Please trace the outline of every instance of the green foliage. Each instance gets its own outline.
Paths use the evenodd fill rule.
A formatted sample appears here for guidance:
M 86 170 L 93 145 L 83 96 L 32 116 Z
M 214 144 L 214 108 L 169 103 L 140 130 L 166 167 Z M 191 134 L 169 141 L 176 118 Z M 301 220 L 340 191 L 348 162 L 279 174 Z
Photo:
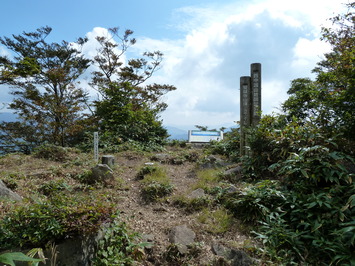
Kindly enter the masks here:
M 43 183 L 40 187 L 39 190 L 41 193 L 47 196 L 49 196 L 55 193 L 66 190 L 71 190 L 71 187 L 62 179 L 58 179 L 60 180 L 52 180 L 48 182 Z
M 317 76 L 317 82 L 326 88 L 331 99 L 328 106 L 329 110 L 333 112 L 337 123 L 336 129 L 340 131 L 348 138 L 354 140 L 355 120 L 354 109 L 355 111 L 355 67 L 355 59 L 354 55 L 355 51 L 354 43 L 355 37 L 355 17 L 354 12 L 355 2 L 350 2 L 346 5 L 348 9 L 346 13 L 335 16 L 329 19 L 333 24 L 333 28 L 322 28 L 322 39 L 330 44 L 332 48 L 331 52 L 325 54 L 325 59 L 319 62 L 317 68 L 313 69 Z
M 265 180 L 252 185 L 247 185 L 238 191 L 234 193 L 224 195 L 223 200 L 227 208 L 237 217 L 243 221 L 248 223 L 257 224 L 261 220 L 265 219 L 266 216 L 272 211 L 276 209 L 280 204 L 284 202 L 284 194 L 280 191 L 278 182 L 276 181 Z
M 205 225 L 205 230 L 213 234 L 219 234 L 224 233 L 229 230 L 232 225 L 233 219 L 232 215 L 226 210 L 223 208 L 219 208 L 215 210 L 212 210 L 208 208 L 206 208 L 202 210 L 202 212 L 197 216 L 198 221 Z
M 176 196 L 172 198 L 173 204 L 176 206 L 183 208 L 188 213 L 197 212 L 195 211 L 200 211 L 205 208 L 212 204 L 212 200 L 211 198 L 207 196 L 194 198 L 189 198 L 185 196 L 179 195 L 181 196 Z
M 53 161 L 63 162 L 67 160 L 68 158 L 68 151 L 67 149 L 63 147 L 50 144 L 46 144 L 48 145 L 42 145 L 36 148 L 34 154 L 35 157 L 40 158 L 41 158 Z
M 194 189 L 202 188 L 203 189 L 206 191 L 209 191 L 215 187 L 218 183 L 220 179 L 219 175 L 220 173 L 220 171 L 216 169 L 205 169 L 197 172 L 197 181 L 193 186 Z
M 51 200 L 44 200 L 34 203 L 30 203 L 20 206 L 14 206 L 0 221 L 0 237 L 1 249 L 11 248 L 20 246 L 25 247 L 43 246 L 50 241 L 60 240 L 72 236 L 76 236 L 97 231 L 102 222 L 111 219 L 112 207 L 103 205 L 100 198 L 91 199 L 85 198 L 70 197 L 63 194 L 52 195 Z
M 98 71 L 92 72 L 93 76 L 91 85 L 102 95 L 102 100 L 96 103 L 96 116 L 101 122 L 100 127 L 104 134 L 104 138 L 111 142 L 132 140 L 142 142 L 154 142 L 161 144 L 168 137 L 166 129 L 162 127 L 162 123 L 159 119 L 158 114 L 166 109 L 167 105 L 161 101 L 161 96 L 168 92 L 177 89 L 170 85 L 151 84 L 143 86 L 142 83 L 149 79 L 159 67 L 163 56 L 161 52 L 157 51 L 144 53 L 143 58 L 135 59 L 129 59 L 126 66 L 122 65 L 121 58 L 130 46 L 135 44 L 136 40 L 131 37 L 134 31 L 126 30 L 122 37 L 118 35 L 118 28 L 108 29 L 112 35 L 112 38 L 101 36 L 96 38 L 100 46 L 98 53 L 94 58 L 94 62 L 98 67 Z M 115 43 L 114 39 L 120 40 Z
M 170 195 L 173 191 L 173 185 L 171 185 L 170 180 L 166 174 L 166 173 L 163 168 L 158 168 L 151 173 L 144 176 L 144 178 L 141 182 L 142 186 L 141 191 L 143 198 L 147 201 L 155 201 L 159 199 L 160 198 Z
M 98 243 L 98 248 L 96 252 L 94 260 L 93 265 L 98 266 L 125 265 L 134 265 L 134 262 L 141 260 L 144 256 L 144 250 L 143 252 L 144 243 L 137 244 L 138 234 L 130 233 L 125 223 L 118 220 L 117 216 L 109 225 L 104 227 L 104 234 L 102 239 Z
M 225 156 L 231 160 L 232 161 L 238 161 L 239 159 L 240 136 L 239 129 L 235 128 L 231 128 L 231 132 L 224 133 L 224 137 L 223 140 L 219 141 L 215 141 L 211 142 L 209 146 L 207 146 L 207 152 L 211 153 L 212 154 L 219 154 Z
M 13 88 L 12 93 L 15 97 L 10 107 L 19 117 L 19 122 L 2 123 L 0 127 L 2 142 L 9 144 L 20 144 L 24 142 L 33 146 L 46 142 L 57 145 L 64 146 L 77 142 L 83 129 L 83 124 L 85 117 L 84 111 L 86 107 L 87 94 L 78 85 L 77 80 L 88 67 L 90 60 L 84 58 L 79 47 L 86 41 L 82 40 L 75 45 L 71 45 L 67 42 L 57 43 L 47 43 L 45 40 L 52 30 L 49 26 L 40 28 L 33 32 L 25 32 L 20 35 L 13 35 L 12 38 L 6 37 L 0 38 L 0 43 L 17 55 L 12 58 L 0 57 L 0 82 L 9 85 Z
M 137 175 L 136 175 L 138 179 L 145 179 L 143 178 L 147 175 L 150 175 L 161 170 L 160 169 L 158 166 L 154 165 L 146 165 L 144 166 L 138 171 Z
M 352 223 L 355 217 L 355 210 L 352 206 L 355 192 L 355 185 L 353 179 L 354 174 L 349 172 L 347 166 L 354 165 L 354 159 L 343 152 L 344 148 L 336 144 L 342 142 L 341 138 L 334 136 L 330 137 L 312 122 L 303 120 L 301 124 L 295 118 L 288 124 L 284 123 L 284 116 L 266 116 L 261 121 L 260 125 L 251 131 L 249 140 L 250 150 L 250 156 L 243 158 L 245 174 L 256 180 L 272 177 L 275 181 L 261 181 L 224 198 L 227 207 L 246 222 L 260 223 L 256 230 L 256 234 L 268 248 L 269 254 L 285 263 L 329 263 L 333 262 L 350 263 L 354 259 L 351 254 L 354 247 L 352 236 L 354 229 Z
M 28 265 L 34 266 L 38 265 L 39 262 L 44 262 L 44 260 L 42 259 L 38 259 L 31 257 L 28 256 L 20 252 L 10 252 L 6 253 L 0 254 L 0 263 L 4 263 L 5 265 L 16 266 L 15 261 L 27 262 L 31 263 Z

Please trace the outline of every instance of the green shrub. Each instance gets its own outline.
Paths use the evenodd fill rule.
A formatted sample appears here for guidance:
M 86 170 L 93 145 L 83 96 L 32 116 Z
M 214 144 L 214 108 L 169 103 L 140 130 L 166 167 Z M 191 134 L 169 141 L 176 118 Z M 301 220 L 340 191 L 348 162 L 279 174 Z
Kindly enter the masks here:
M 253 185 L 249 185 L 245 187 L 234 193 L 225 194 L 222 198 L 227 208 L 237 217 L 243 221 L 248 223 L 257 224 L 260 220 L 264 220 L 269 214 L 280 206 L 284 201 L 284 197 L 283 193 L 280 189 L 277 181 L 264 180 L 257 183 Z
M 71 187 L 62 179 L 58 179 L 60 180 L 52 180 L 48 182 L 46 182 L 40 186 L 39 191 L 43 194 L 47 196 L 51 195 L 51 194 L 66 190 L 71 190 Z
M 40 247 L 51 241 L 60 240 L 67 237 L 76 236 L 97 231 L 102 222 L 110 220 L 113 210 L 112 206 L 103 206 L 101 198 L 83 198 L 71 197 L 61 194 L 51 196 L 51 200 L 45 200 L 34 203 L 28 203 L 24 205 L 14 206 L 0 221 L 0 241 L 1 245 L 0 249 L 4 249 L 18 247 Z
M 240 153 L 239 155 L 240 147 L 240 137 L 239 128 L 231 128 L 231 132 L 224 133 L 224 137 L 223 140 L 219 141 L 212 141 L 209 146 L 206 146 L 206 149 L 207 153 L 213 154 L 217 154 L 225 156 L 232 161 L 236 161 L 235 162 L 239 161 Z
M 138 180 L 139 179 L 144 179 L 145 176 L 151 174 L 152 174 L 157 171 L 158 171 L 159 167 L 155 165 L 146 165 L 142 167 L 139 171 L 136 176 Z
M 219 234 L 224 233 L 229 230 L 232 225 L 233 220 L 231 215 L 228 211 L 223 208 L 219 208 L 215 210 L 212 210 L 208 208 L 204 208 L 200 214 L 198 216 L 198 221 L 205 225 L 205 230 L 213 234 Z
M 145 175 L 143 180 L 141 180 L 141 182 L 142 186 L 141 191 L 143 198 L 147 201 L 154 201 L 160 198 L 170 195 L 173 191 L 173 185 L 170 184 L 170 180 L 167 176 L 165 170 L 161 168 L 156 168 L 153 173 Z
M 199 211 L 207 207 L 212 204 L 212 199 L 207 196 L 195 198 L 190 199 L 190 198 L 183 196 L 177 196 L 172 199 L 174 205 L 180 207 L 180 208 L 184 208 L 187 213 L 191 213 L 194 212 Z
M 34 154 L 35 157 L 40 158 L 46 159 L 48 160 L 62 162 L 66 161 L 68 158 L 68 151 L 67 149 L 63 147 L 50 144 L 46 144 L 48 145 L 43 145 L 36 148 Z
M 286 264 L 322 264 L 339 263 L 343 265 L 354 263 L 354 230 L 355 210 L 352 198 L 355 193 L 354 174 L 348 171 L 354 164 L 354 158 L 342 152 L 347 150 L 337 144 L 343 142 L 340 136 L 331 136 L 326 135 L 313 125 L 305 121 L 301 123 L 296 119 L 290 120 L 288 124 L 284 123 L 284 116 L 266 116 L 261 120 L 261 124 L 249 132 L 249 140 L 250 154 L 243 158 L 243 167 L 244 175 L 255 180 L 271 178 L 278 180 L 259 182 L 237 192 L 233 195 L 224 196 L 226 206 L 231 209 L 236 216 L 242 218 L 245 222 L 259 223 L 255 230 L 255 234 L 263 241 L 270 255 Z
M 93 265 L 98 266 L 123 265 L 133 265 L 135 261 L 141 260 L 144 256 L 144 252 L 143 248 L 146 243 L 137 243 L 138 239 L 138 234 L 129 232 L 125 223 L 118 220 L 117 216 L 108 226 L 104 228 L 104 234 L 102 239 L 98 243 L 98 248 L 96 252 L 94 260 Z

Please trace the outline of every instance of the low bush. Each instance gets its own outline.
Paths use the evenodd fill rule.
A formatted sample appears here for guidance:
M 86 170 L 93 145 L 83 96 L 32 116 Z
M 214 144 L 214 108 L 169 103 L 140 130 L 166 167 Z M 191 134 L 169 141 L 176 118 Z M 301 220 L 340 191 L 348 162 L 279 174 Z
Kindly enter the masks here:
M 34 154 L 35 157 L 49 160 L 54 161 L 63 162 L 67 160 L 68 158 L 68 152 L 67 148 L 50 144 L 46 144 L 48 145 L 43 145 L 36 148 Z
M 152 173 L 144 175 L 144 179 L 140 181 L 142 185 L 141 191 L 143 198 L 147 201 L 155 201 L 159 199 L 160 198 L 170 195 L 173 191 L 173 185 L 171 185 L 170 180 L 167 175 L 164 169 L 157 167 Z
M 102 239 L 98 241 L 98 246 L 93 263 L 93 265 L 97 266 L 120 265 L 133 265 L 135 261 L 141 261 L 144 257 L 144 249 L 145 243 L 139 243 L 139 235 L 135 233 L 131 233 L 124 222 L 120 221 L 118 215 L 108 226 L 104 227 L 104 234 Z
M 15 206 L 5 214 L 0 221 L 0 249 L 8 249 L 18 247 L 41 247 L 51 241 L 58 241 L 65 238 L 73 236 L 78 236 L 97 231 L 103 221 L 108 221 L 112 218 L 113 208 L 112 206 L 102 204 L 100 198 L 93 198 L 71 197 L 60 193 L 51 197 L 50 200 L 43 200 L 33 203 Z
M 255 233 L 265 245 L 270 255 L 285 264 L 307 264 L 316 265 L 337 263 L 343 265 L 351 265 L 355 263 L 354 227 L 355 213 L 354 203 L 355 193 L 354 173 L 349 171 L 354 164 L 354 159 L 348 154 L 344 154 L 345 149 L 337 144 L 341 142 L 341 136 L 329 136 L 310 123 L 304 121 L 300 124 L 297 118 L 286 124 L 283 116 L 266 116 L 261 121 L 260 125 L 250 131 L 249 136 L 250 154 L 243 158 L 243 165 L 244 175 L 254 182 L 250 185 L 232 195 L 225 196 L 226 205 L 235 215 L 256 226 Z

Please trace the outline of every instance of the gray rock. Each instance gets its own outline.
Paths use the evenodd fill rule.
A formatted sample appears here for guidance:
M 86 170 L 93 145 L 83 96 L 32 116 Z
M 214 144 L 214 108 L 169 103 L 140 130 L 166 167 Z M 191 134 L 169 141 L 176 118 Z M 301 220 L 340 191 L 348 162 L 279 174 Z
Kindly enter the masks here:
M 224 177 L 231 181 L 236 182 L 240 181 L 242 178 L 242 168 L 241 166 L 237 166 L 229 169 L 224 172 Z
M 222 167 L 228 164 L 222 159 L 218 156 L 214 155 L 209 155 L 208 157 L 204 159 L 204 161 L 201 165 L 200 164 L 201 168 L 206 169 L 220 167 Z
M 170 160 L 171 159 L 169 154 L 165 153 L 158 153 L 160 154 L 156 154 L 151 157 L 151 158 L 153 161 L 157 161 L 163 163 L 168 163 Z
M 226 247 L 218 243 L 213 243 L 212 245 L 212 249 L 213 253 L 219 256 L 224 258 L 230 262 L 230 265 L 235 266 L 248 266 L 252 265 L 253 261 L 252 260 L 245 252 L 241 250 L 233 249 Z
M 104 164 L 99 164 L 97 165 L 91 169 L 92 171 L 92 180 L 89 180 L 93 183 L 97 182 L 102 183 L 103 183 L 106 185 L 112 184 L 112 183 L 114 180 L 113 171 L 108 165 Z
M 109 166 L 109 167 L 113 167 L 113 166 L 115 163 L 115 157 L 112 155 L 103 155 L 102 158 L 102 164 L 105 164 Z
M 194 242 L 196 235 L 192 230 L 185 225 L 180 225 L 171 229 L 169 233 L 169 239 L 170 243 L 175 244 L 177 245 L 178 249 L 181 254 L 186 254 L 188 251 L 188 246 L 194 243 Z
M 235 187 L 237 186 L 231 185 L 227 188 L 229 189 L 226 189 L 226 194 L 231 194 L 236 192 L 239 190 Z
M 0 180 L 0 198 L 7 198 L 13 200 L 20 201 L 22 200 L 21 196 L 11 190 L 4 184 L 2 180 Z
M 187 197 L 189 199 L 196 199 L 201 198 L 206 196 L 205 191 L 201 188 L 199 188 L 195 190 L 190 193 Z

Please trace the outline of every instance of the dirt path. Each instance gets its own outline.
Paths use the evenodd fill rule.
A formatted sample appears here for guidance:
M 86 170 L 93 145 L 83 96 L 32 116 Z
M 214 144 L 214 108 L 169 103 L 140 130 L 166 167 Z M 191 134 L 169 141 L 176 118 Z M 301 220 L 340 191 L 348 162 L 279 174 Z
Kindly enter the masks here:
M 162 263 L 164 254 L 169 246 L 168 234 L 171 229 L 176 226 L 185 224 L 196 233 L 196 242 L 199 243 L 199 255 L 189 261 L 193 265 L 209 265 L 215 256 L 211 249 L 211 245 L 216 242 L 223 243 L 232 243 L 236 246 L 242 246 L 247 239 L 247 237 L 234 228 L 233 230 L 220 234 L 213 234 L 204 230 L 204 225 L 197 220 L 198 212 L 188 213 L 182 208 L 176 206 L 173 202 L 172 198 L 177 195 L 183 195 L 187 196 L 193 189 L 194 184 L 197 182 L 196 175 L 192 174 L 196 171 L 196 162 L 191 162 L 185 161 L 182 165 L 163 164 L 155 163 L 165 168 L 169 178 L 174 187 L 174 193 L 166 199 L 161 201 L 151 203 L 147 203 L 142 200 L 141 193 L 141 182 L 136 178 L 139 168 L 150 162 L 149 158 L 128 156 L 117 158 L 117 169 L 121 169 L 120 177 L 124 180 L 127 190 L 121 192 L 120 195 L 119 209 L 122 210 L 122 217 L 131 229 L 148 238 L 154 242 L 154 247 L 151 256 L 151 263 L 145 265 L 167 265 Z

